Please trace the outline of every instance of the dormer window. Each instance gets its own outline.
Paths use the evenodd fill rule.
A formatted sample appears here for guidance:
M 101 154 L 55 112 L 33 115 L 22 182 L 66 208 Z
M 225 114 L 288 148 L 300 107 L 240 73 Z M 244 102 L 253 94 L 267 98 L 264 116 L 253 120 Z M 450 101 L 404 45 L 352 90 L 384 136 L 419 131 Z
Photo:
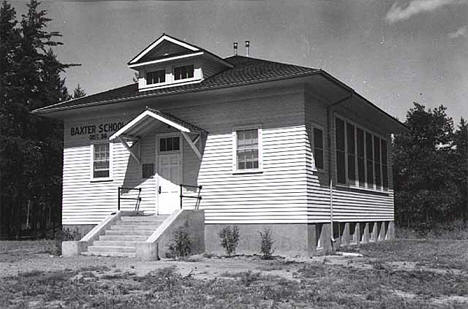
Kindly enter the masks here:
M 153 90 L 189 84 L 195 84 L 228 68 L 233 68 L 232 64 L 217 56 L 209 52 L 191 44 L 164 34 L 135 57 L 128 63 L 129 67 L 138 72 L 138 90 L 141 91 Z
M 165 81 L 165 70 L 156 70 L 158 71 L 147 72 L 146 75 L 147 84 L 155 84 L 164 83 Z
M 194 76 L 194 65 L 188 65 L 184 66 L 176 67 L 174 69 L 174 80 L 179 80 L 193 78 Z

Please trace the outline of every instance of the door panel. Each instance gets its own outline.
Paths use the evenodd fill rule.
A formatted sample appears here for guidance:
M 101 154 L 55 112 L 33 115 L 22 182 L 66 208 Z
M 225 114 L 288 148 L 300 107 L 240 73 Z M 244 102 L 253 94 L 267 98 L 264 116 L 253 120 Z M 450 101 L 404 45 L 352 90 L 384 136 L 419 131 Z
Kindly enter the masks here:
M 171 214 L 180 207 L 180 188 L 179 186 L 182 182 L 182 154 L 178 151 L 159 151 L 162 149 L 158 149 L 158 185 L 158 214 Z M 161 139 L 169 139 L 165 137 L 161 137 L 158 144 L 161 145 Z

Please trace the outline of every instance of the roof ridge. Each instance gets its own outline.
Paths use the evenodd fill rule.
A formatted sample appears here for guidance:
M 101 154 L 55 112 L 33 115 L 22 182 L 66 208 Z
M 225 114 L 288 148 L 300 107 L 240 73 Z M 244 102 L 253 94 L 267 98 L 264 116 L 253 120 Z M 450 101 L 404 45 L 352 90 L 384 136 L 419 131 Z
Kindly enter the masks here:
M 249 59 L 256 61 L 268 63 L 285 65 L 292 66 L 305 69 L 314 70 L 321 70 L 316 68 L 311 67 L 303 66 L 295 64 L 282 62 L 275 61 L 259 58 L 250 57 L 239 55 L 235 55 L 230 57 L 222 58 L 226 61 L 232 60 L 234 58 L 241 58 L 246 60 Z M 236 66 L 239 64 L 235 64 Z

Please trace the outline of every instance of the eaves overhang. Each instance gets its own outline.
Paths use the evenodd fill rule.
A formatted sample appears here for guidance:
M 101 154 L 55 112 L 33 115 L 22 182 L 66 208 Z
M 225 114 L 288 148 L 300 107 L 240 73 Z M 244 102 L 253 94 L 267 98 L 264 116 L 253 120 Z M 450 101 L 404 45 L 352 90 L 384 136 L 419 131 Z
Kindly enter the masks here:
M 304 73 L 296 74 L 288 77 L 272 78 L 265 80 L 250 81 L 246 83 L 219 85 L 211 87 L 196 88 L 182 91 L 175 91 L 171 93 L 152 93 L 149 91 L 146 93 L 142 92 L 135 96 L 131 96 L 93 102 L 72 106 L 68 106 L 62 107 L 60 106 L 63 102 L 33 110 L 32 113 L 45 116 L 48 114 L 57 113 L 79 109 L 104 105 L 126 102 L 150 98 L 158 98 L 175 96 L 187 94 L 201 93 L 238 87 L 243 87 L 261 84 L 265 84 L 271 82 L 285 81 L 299 78 L 303 78 L 314 75 L 319 74 L 317 70 L 316 72 Z M 71 102 L 78 99 L 73 99 L 65 102 Z

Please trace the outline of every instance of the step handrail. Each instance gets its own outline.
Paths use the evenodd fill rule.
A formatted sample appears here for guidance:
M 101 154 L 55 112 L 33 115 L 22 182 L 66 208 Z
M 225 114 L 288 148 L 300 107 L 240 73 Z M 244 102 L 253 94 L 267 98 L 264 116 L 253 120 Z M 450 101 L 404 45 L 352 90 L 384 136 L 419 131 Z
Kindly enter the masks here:
M 195 209 L 197 210 L 199 209 L 200 201 L 202 200 L 201 191 L 203 187 L 204 186 L 198 185 L 199 186 L 196 185 L 180 184 L 180 209 L 184 208 L 183 207 L 183 198 L 189 198 L 196 199 Z M 198 189 L 196 195 L 184 195 L 183 192 L 183 188 L 194 188 Z
M 142 198 L 140 197 L 142 189 L 141 188 L 137 188 L 120 186 L 118 188 L 118 211 L 120 211 L 121 207 L 121 200 L 136 200 L 135 209 L 133 209 L 137 212 L 139 211 L 139 207 L 142 200 Z M 136 197 L 122 197 L 121 194 L 122 190 L 133 191 L 138 191 L 138 196 Z

